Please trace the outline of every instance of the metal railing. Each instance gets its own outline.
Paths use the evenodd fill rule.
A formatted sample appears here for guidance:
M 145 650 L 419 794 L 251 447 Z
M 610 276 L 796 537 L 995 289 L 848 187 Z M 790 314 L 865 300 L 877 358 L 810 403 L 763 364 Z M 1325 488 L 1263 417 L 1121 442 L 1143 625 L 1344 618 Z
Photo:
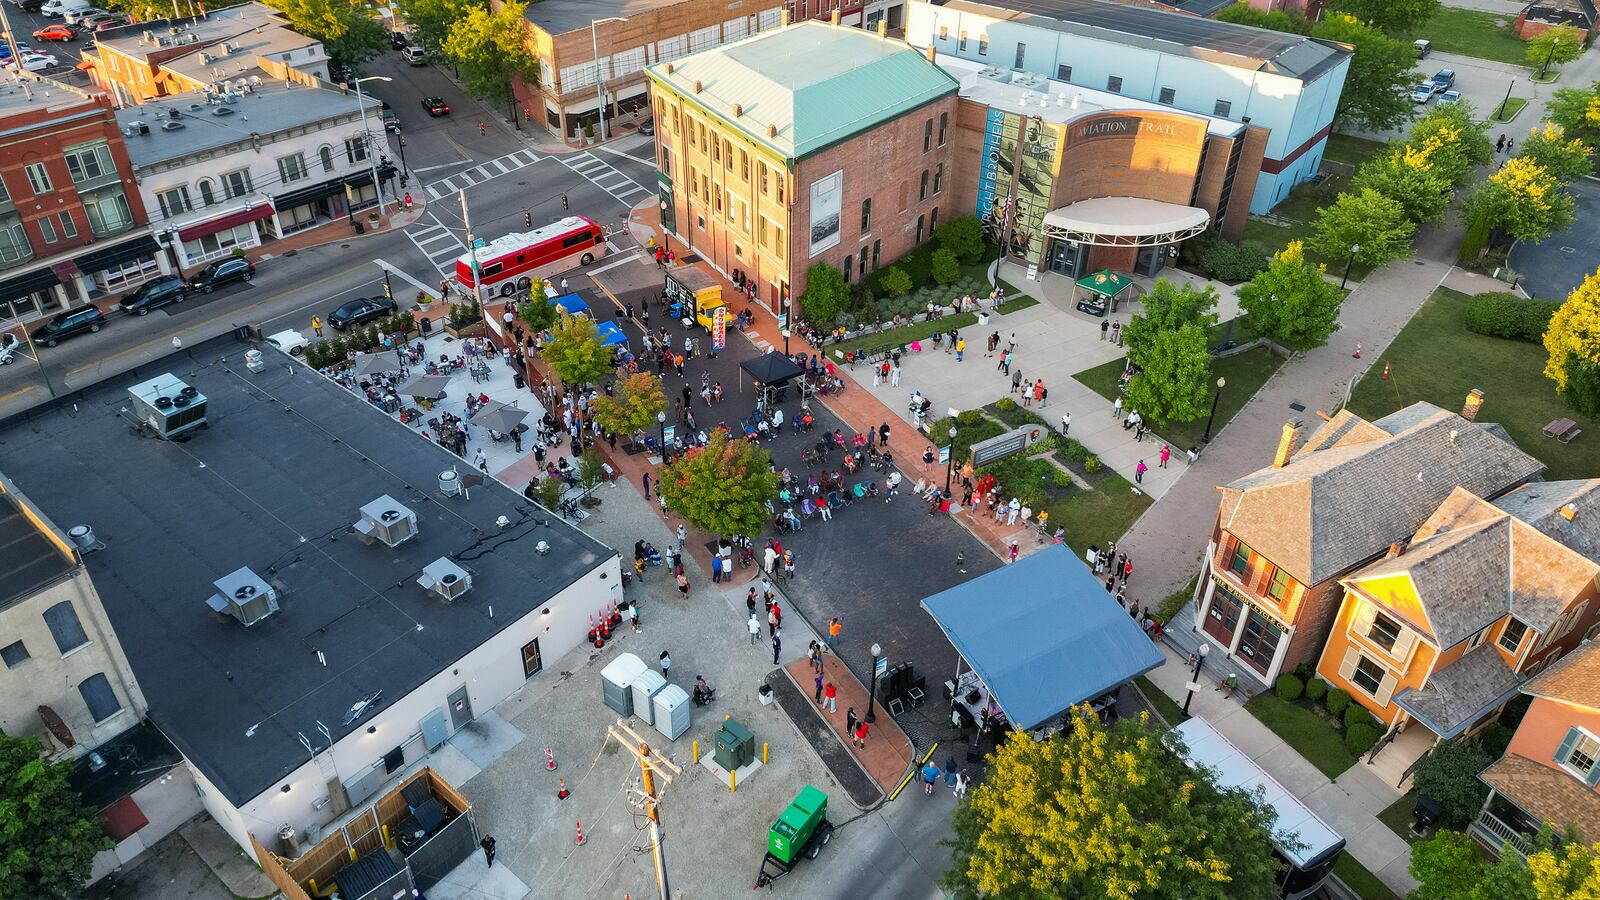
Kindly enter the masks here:
M 1529 845 L 1525 836 L 1520 832 L 1500 819 L 1487 809 L 1483 809 L 1472 826 L 1480 832 L 1480 837 L 1492 846 L 1509 847 L 1525 858 L 1529 851 Z

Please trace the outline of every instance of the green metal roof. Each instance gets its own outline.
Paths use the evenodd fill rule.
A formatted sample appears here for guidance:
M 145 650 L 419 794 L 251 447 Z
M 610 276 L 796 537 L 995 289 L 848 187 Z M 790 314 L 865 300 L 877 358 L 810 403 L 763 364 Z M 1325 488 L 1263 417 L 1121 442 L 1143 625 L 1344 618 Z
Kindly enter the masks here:
M 788 159 L 800 158 L 960 89 L 958 81 L 903 41 L 888 39 L 858 29 L 808 21 L 757 34 L 744 40 L 648 67 L 646 74 Z M 776 136 L 769 136 L 769 126 L 777 126 Z M 734 105 L 742 107 L 740 116 L 734 116 Z

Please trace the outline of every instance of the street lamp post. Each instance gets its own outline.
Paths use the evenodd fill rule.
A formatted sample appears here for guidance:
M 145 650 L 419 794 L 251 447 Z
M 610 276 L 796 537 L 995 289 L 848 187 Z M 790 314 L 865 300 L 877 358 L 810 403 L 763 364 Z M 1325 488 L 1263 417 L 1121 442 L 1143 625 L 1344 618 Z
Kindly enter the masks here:
M 1219 377 L 1216 382 L 1216 389 L 1204 434 L 1202 438 L 1202 443 L 1209 443 L 1211 436 L 1211 430 L 1215 414 L 1220 398 L 1220 394 L 1226 383 L 1225 377 Z
M 1540 69 L 1539 77 L 1542 78 L 1546 75 L 1548 67 L 1553 58 L 1553 54 L 1556 47 L 1560 42 L 1559 38 L 1553 38 L 1547 57 Z
M 661 451 L 663 463 L 667 462 L 667 450 L 665 436 L 665 422 L 667 417 L 665 411 L 658 411 L 657 418 L 660 433 Z
M 598 136 L 602 141 L 606 140 L 605 94 L 604 81 L 600 67 L 600 59 L 598 50 L 597 25 L 609 22 L 623 22 L 628 20 L 621 17 L 609 17 L 600 19 L 591 19 L 591 34 L 594 64 L 596 69 L 597 109 L 599 120 Z
M 381 183 L 378 178 L 377 165 L 377 156 L 374 150 L 372 137 L 367 125 L 367 119 L 361 86 L 363 82 L 376 80 L 386 82 L 393 81 L 389 76 L 368 76 L 354 80 L 363 130 L 363 142 L 366 149 L 370 172 L 378 199 L 380 214 L 386 204 Z
M 1194 656 L 1194 667 L 1191 681 L 1189 685 L 1185 702 L 1183 708 L 1184 715 L 1188 715 L 1191 702 L 1198 688 L 1200 668 L 1204 659 L 1208 654 L 1210 649 L 1209 644 L 1203 642 Z
M 1504 120 L 1505 109 L 1509 102 L 1510 97 L 1515 84 L 1515 77 L 1509 82 L 1506 94 L 1498 108 L 1494 118 Z
M 406 162 L 405 155 L 406 142 L 403 135 L 397 135 L 398 141 L 399 154 L 402 161 L 403 177 L 402 182 L 403 186 L 409 179 L 409 170 Z
M 1345 288 L 1349 273 L 1355 257 L 1360 251 L 1360 244 L 1353 244 L 1351 248 L 1340 284 L 1341 290 Z
M 881 646 L 875 642 L 870 649 L 872 660 L 872 667 L 871 686 L 869 690 L 869 707 L 865 716 L 865 721 L 869 723 L 875 723 L 875 692 L 877 677 L 877 663 L 882 654 Z
M 788 356 L 790 351 L 789 342 L 791 333 L 788 328 L 781 329 L 781 334 L 784 340 L 784 352 L 785 356 Z
M 945 491 L 946 499 L 951 496 L 952 489 L 953 467 L 953 444 L 957 434 L 957 429 L 953 424 L 949 429 L 948 434 L 950 441 L 947 450 L 947 475 Z

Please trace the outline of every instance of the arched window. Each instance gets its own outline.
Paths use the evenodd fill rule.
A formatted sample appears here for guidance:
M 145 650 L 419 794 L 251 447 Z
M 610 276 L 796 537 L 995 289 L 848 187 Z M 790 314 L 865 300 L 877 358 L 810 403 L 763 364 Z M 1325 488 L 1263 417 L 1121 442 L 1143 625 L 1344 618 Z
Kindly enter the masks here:
M 198 182 L 198 187 L 202 205 L 207 206 L 211 205 L 216 202 L 216 197 L 212 181 L 204 178 Z
M 332 150 L 330 146 L 324 145 L 319 151 L 319 155 L 325 172 L 332 172 L 334 169 L 334 159 Z

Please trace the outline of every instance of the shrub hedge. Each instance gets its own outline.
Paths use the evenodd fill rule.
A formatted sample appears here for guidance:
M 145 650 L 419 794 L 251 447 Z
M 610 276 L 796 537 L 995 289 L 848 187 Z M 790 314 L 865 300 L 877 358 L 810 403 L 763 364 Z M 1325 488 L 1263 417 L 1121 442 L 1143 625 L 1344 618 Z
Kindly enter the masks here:
M 1359 723 L 1346 729 L 1344 737 L 1345 745 L 1352 755 L 1359 756 L 1371 748 L 1381 736 L 1381 732 L 1376 726 L 1363 723 Z
M 1357 703 L 1352 703 L 1347 706 L 1342 715 L 1343 721 L 1347 729 L 1363 725 L 1368 725 L 1378 728 L 1378 721 L 1367 708 Z
M 1509 292 L 1492 292 L 1473 296 L 1468 302 L 1466 310 L 1467 329 L 1479 334 L 1540 344 L 1551 318 L 1561 304 L 1556 301 L 1525 299 Z
M 1331 714 L 1341 716 L 1350 704 L 1351 699 L 1348 693 L 1338 688 L 1330 688 L 1325 698 L 1325 704 Z
M 1233 244 L 1220 237 L 1214 228 L 1184 242 L 1181 246 L 1181 260 L 1198 269 L 1208 277 L 1230 283 L 1247 281 L 1266 269 L 1270 260 L 1265 254 L 1254 248 Z
M 1322 701 L 1328 692 L 1329 686 L 1325 681 L 1315 678 L 1306 680 L 1305 695 L 1308 699 L 1315 701 Z
M 1293 702 L 1301 696 L 1305 688 L 1304 682 L 1297 676 L 1293 674 L 1286 674 L 1281 676 L 1276 680 L 1275 691 L 1279 698 L 1287 702 Z

